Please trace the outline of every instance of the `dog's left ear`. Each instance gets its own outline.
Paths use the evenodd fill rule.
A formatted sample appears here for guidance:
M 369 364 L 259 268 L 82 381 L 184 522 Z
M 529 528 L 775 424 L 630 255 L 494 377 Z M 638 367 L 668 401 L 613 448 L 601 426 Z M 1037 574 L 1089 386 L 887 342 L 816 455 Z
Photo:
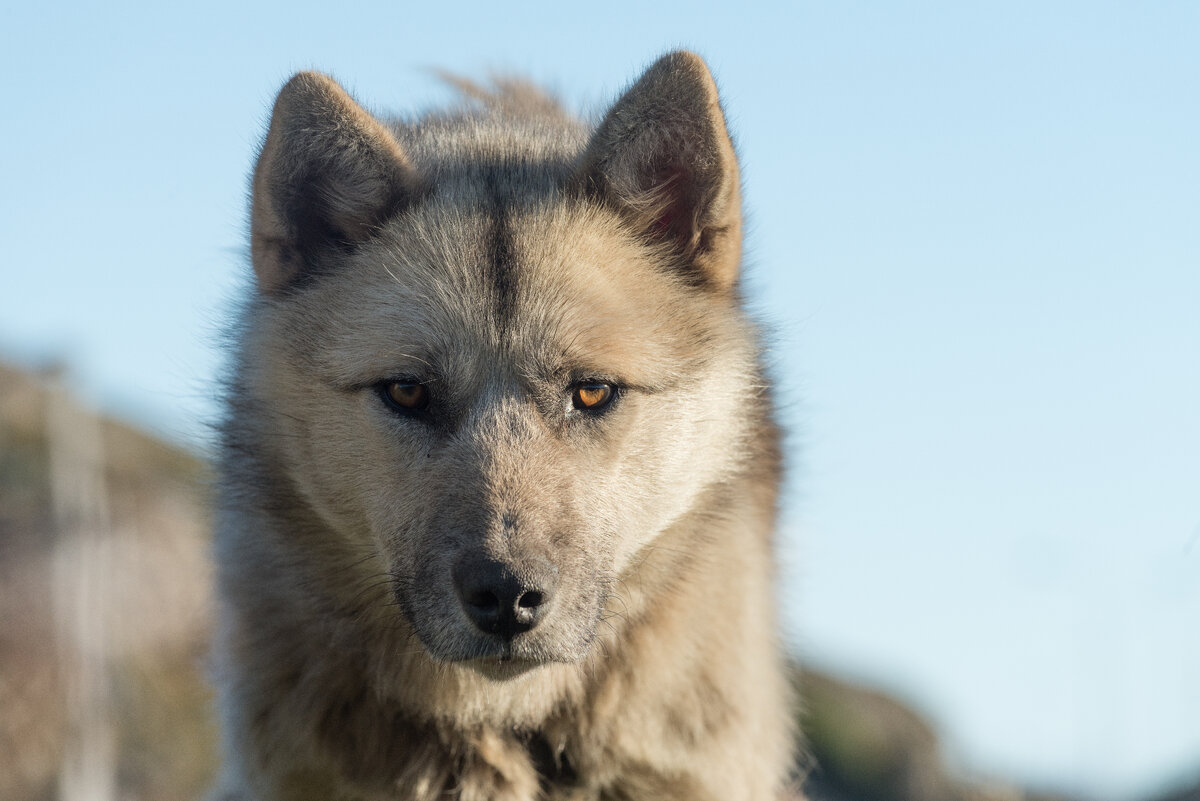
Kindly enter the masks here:
M 669 250 L 673 259 L 699 283 L 726 290 L 737 281 L 741 250 L 741 218 L 739 176 L 736 158 L 719 103 L 715 82 L 701 57 L 682 50 L 663 56 L 614 104 L 600 124 L 587 149 L 579 177 L 588 192 L 618 207 L 641 233 Z
M 251 223 L 252 259 L 260 291 L 270 295 L 325 270 L 341 250 L 367 240 L 382 222 L 411 202 L 422 186 L 396 140 L 386 128 L 359 105 L 332 79 L 316 72 L 297 73 L 281 90 L 274 105 L 269 131 L 254 172 Z

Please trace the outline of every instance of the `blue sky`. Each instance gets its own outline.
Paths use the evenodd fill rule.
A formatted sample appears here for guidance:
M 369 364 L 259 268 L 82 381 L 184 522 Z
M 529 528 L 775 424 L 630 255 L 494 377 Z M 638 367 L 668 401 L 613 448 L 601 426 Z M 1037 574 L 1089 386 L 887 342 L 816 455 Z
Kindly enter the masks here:
M 447 99 L 430 72 L 437 67 L 477 77 L 493 69 L 523 73 L 556 90 L 572 108 L 598 110 L 661 51 L 683 45 L 702 52 L 716 73 L 744 164 L 753 299 L 772 327 L 793 468 L 785 514 L 785 613 L 792 642 L 808 658 L 897 692 L 933 717 L 959 769 L 1129 799 L 1200 769 L 1200 68 L 1200 5 L 1183 1 L 1140 4 L 1097 2 L 642 4 L 345 3 L 69 4 L 8 10 L 0 35 L 3 93 L 0 238 L 0 354 L 25 362 L 68 356 L 83 394 L 97 405 L 176 439 L 201 443 L 214 406 L 221 322 L 245 284 L 246 180 L 275 90 L 297 68 L 328 70 L 372 109 L 413 112 Z

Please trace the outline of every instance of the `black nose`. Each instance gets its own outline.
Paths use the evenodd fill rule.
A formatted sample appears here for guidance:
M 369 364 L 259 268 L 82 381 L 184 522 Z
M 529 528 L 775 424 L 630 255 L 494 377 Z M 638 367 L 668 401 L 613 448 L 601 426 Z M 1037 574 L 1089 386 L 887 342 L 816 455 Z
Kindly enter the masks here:
M 510 639 L 533 628 L 545 618 L 557 579 L 557 569 L 545 559 L 525 560 L 518 564 L 511 565 L 484 557 L 469 556 L 459 560 L 452 570 L 452 576 L 462 606 L 476 627 L 485 632 Z

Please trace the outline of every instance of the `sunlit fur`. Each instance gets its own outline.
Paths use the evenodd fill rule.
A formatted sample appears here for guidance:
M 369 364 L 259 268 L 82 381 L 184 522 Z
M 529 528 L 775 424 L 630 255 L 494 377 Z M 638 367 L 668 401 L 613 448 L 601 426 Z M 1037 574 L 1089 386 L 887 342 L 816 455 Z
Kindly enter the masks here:
M 657 61 L 592 130 L 526 86 L 504 85 L 462 109 L 407 122 L 378 122 L 324 75 L 301 73 L 282 90 L 255 174 L 251 237 L 257 288 L 241 319 L 224 427 L 217 557 L 221 606 L 217 659 L 226 764 L 215 797 L 251 801 L 362 799 L 494 801 L 735 801 L 777 798 L 791 765 L 791 707 L 783 678 L 773 607 L 771 539 L 779 471 L 779 446 L 755 328 L 743 310 L 738 283 L 741 221 L 737 166 L 711 78 L 699 57 L 677 52 Z M 544 622 L 506 642 L 473 626 L 455 593 L 450 568 L 470 554 L 485 554 L 521 570 L 538 559 L 553 565 L 558 582 Z M 390 381 L 422 383 L 429 404 L 416 411 L 395 408 L 380 394 Z M 598 411 L 576 408 L 575 390 L 599 382 L 616 387 L 614 399 Z

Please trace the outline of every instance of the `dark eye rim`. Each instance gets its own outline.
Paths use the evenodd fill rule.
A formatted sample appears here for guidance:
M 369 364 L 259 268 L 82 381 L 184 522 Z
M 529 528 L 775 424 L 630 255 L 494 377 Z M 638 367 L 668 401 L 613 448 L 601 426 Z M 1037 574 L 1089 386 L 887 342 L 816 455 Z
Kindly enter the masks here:
M 389 410 L 399 415 L 409 417 L 418 417 L 427 414 L 431 401 L 431 395 L 426 382 L 415 378 L 402 377 L 382 381 L 375 385 L 375 391 Z M 410 387 L 420 387 L 422 393 L 419 405 L 407 406 L 397 402 L 392 396 L 390 390 L 395 385 Z
M 571 387 L 571 401 L 572 409 L 580 413 L 591 415 L 603 414 L 612 408 L 620 393 L 620 386 L 611 381 L 595 379 L 574 382 Z M 580 393 L 586 388 L 603 388 L 607 390 L 607 396 L 602 400 L 589 406 L 583 402 Z

